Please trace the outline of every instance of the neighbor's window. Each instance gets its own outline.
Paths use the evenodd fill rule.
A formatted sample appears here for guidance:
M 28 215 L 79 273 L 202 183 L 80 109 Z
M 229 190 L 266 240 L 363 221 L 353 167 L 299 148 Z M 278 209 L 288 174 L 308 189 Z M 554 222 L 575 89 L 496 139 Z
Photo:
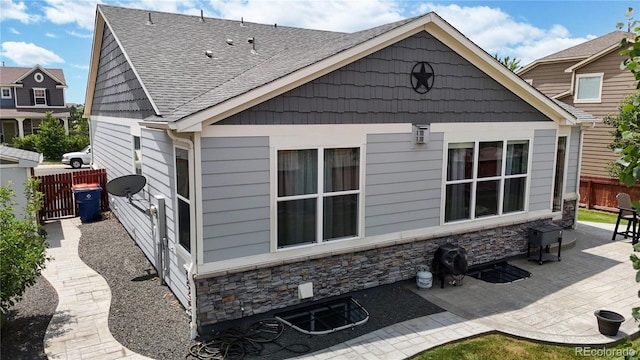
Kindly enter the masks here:
M 188 150 L 176 147 L 175 150 L 175 166 L 177 207 L 178 223 L 178 239 L 180 244 L 188 251 L 190 251 L 190 206 L 189 171 Z
M 11 93 L 11 89 L 9 88 L 1 88 L 1 98 L 4 99 L 11 99 L 12 97 Z
M 497 215 L 520 211 L 524 211 L 526 183 L 528 172 L 528 153 L 529 143 L 526 139 L 521 141 L 502 141 L 450 143 L 448 147 L 445 204 L 445 222 Z
M 601 94 L 603 77 L 603 73 L 599 73 L 597 74 L 585 74 L 576 76 L 576 87 L 575 102 L 601 102 Z
M 45 105 L 47 104 L 46 99 L 46 89 L 38 89 L 34 88 L 33 91 L 34 99 L 34 103 L 37 105 Z
M 295 245 L 315 243 L 331 240 L 358 237 L 358 230 L 360 191 L 360 148 L 327 148 L 325 149 L 280 150 L 277 156 L 277 246 L 281 248 Z
M 133 136 L 133 148 L 134 148 L 133 152 L 134 166 L 135 174 L 139 174 L 138 175 L 142 174 L 141 155 L 142 157 L 141 150 L 141 144 L 140 137 L 138 136 Z

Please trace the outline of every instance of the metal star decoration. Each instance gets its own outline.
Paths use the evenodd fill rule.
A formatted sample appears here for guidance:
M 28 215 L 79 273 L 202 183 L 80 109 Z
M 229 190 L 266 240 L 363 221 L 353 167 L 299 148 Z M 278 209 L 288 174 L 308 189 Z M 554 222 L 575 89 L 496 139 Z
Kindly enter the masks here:
M 427 93 L 433 87 L 434 81 L 434 73 L 433 69 L 429 63 L 425 62 L 419 62 L 413 67 L 411 75 L 411 82 L 413 89 L 417 92 L 421 94 Z M 419 71 L 416 70 L 419 68 Z

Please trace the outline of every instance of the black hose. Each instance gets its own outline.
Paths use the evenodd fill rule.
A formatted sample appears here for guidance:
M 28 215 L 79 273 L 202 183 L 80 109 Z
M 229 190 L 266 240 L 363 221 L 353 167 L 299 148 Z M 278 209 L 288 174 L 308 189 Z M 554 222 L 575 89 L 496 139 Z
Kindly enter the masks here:
M 284 350 L 294 353 L 299 354 L 305 353 L 310 351 L 310 347 L 305 344 L 300 344 L 282 345 L 276 341 L 282 334 L 285 328 L 283 324 L 274 318 L 253 323 L 245 330 L 240 330 L 232 328 L 214 333 L 213 337 L 206 341 L 195 344 L 190 347 L 189 352 L 185 358 L 187 359 L 210 360 L 220 360 L 224 359 L 233 360 L 241 360 L 247 355 L 266 356 Z M 276 345 L 275 351 L 264 352 L 266 343 L 271 343 Z

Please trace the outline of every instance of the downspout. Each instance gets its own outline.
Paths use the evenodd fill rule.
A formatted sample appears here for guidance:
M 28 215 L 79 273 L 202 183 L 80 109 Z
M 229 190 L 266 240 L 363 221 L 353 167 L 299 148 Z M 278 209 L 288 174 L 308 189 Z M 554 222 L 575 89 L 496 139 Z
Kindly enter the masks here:
M 580 201 L 580 184 L 583 149 L 584 145 L 584 137 L 585 127 L 580 125 L 580 133 L 579 137 L 580 139 L 578 156 L 577 177 L 576 181 L 577 197 L 576 207 L 574 215 L 574 220 L 573 224 L 572 229 L 576 229 L 578 221 L 578 213 Z M 592 122 L 591 128 L 595 127 L 595 122 Z
M 193 230 L 190 241 L 191 241 L 190 262 L 187 272 L 187 276 L 189 284 L 191 308 L 190 336 L 192 340 L 198 336 L 197 327 L 197 316 L 196 291 L 195 278 L 198 274 L 197 251 L 197 240 L 198 227 L 197 216 L 193 216 L 193 221 L 195 224 L 191 230 Z M 193 141 L 190 139 L 176 136 L 171 129 L 167 129 L 166 132 L 167 136 L 175 142 L 180 142 L 187 143 L 191 151 L 190 161 L 194 166 L 190 166 L 190 188 L 194 190 L 190 194 L 190 201 L 192 205 L 192 209 L 191 214 L 197 213 L 195 207 L 197 203 L 195 198 L 196 190 L 195 183 L 197 179 L 195 175 L 195 166 L 196 163 L 194 157 L 195 147 Z

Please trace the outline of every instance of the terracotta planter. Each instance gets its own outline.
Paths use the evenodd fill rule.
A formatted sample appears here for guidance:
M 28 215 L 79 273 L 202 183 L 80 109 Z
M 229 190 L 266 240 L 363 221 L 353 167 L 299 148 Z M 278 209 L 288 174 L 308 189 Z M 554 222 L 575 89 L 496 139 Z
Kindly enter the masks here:
M 597 319 L 598 324 L 599 332 L 604 335 L 613 336 L 617 335 L 620 325 L 626 320 L 623 316 L 615 312 L 606 310 L 598 310 L 593 313 Z

